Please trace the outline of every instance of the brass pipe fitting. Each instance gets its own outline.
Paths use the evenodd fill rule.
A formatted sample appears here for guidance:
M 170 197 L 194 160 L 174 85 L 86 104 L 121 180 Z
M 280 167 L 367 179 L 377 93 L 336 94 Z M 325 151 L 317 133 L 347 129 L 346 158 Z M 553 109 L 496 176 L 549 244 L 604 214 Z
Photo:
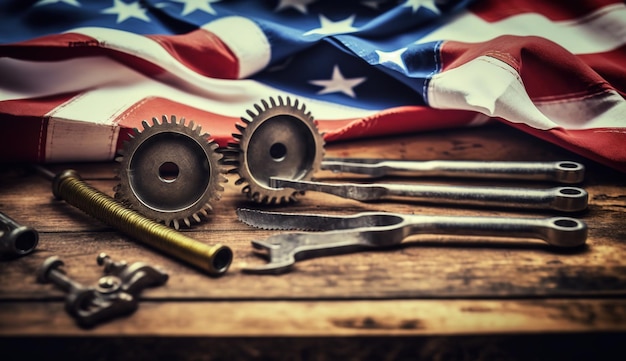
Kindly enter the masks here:
M 65 170 L 55 176 L 52 183 L 52 191 L 54 196 L 65 201 L 101 221 L 142 242 L 178 259 L 186 262 L 213 275 L 220 275 L 226 272 L 231 263 L 233 255 L 231 249 L 224 245 L 218 244 L 210 246 L 191 238 L 164 225 L 147 218 L 137 212 L 126 207 L 111 197 L 97 190 L 82 180 L 75 170 Z

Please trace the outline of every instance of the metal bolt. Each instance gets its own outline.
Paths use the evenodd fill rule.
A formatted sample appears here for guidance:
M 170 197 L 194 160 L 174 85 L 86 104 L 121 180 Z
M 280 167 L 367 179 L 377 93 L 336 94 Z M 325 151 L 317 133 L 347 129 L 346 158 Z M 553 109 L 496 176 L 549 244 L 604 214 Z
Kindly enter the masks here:
M 84 289 L 83 285 L 67 277 L 64 272 L 60 268 L 65 264 L 58 256 L 53 256 L 48 258 L 47 258 L 39 269 L 37 276 L 37 281 L 40 283 L 52 283 L 68 293 L 75 292 L 73 291 Z
M 99 279 L 97 289 L 100 293 L 105 294 L 115 293 L 119 290 L 122 285 L 122 281 L 119 277 L 108 275 L 110 276 L 105 276 Z

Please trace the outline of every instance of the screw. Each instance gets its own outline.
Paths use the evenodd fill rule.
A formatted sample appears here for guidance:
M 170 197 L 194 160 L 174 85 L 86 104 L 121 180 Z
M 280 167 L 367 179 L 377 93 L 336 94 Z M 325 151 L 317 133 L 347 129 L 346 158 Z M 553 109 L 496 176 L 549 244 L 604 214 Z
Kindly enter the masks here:
M 53 256 L 48 258 L 47 258 L 39 269 L 37 276 L 37 281 L 40 283 L 52 283 L 68 293 L 74 292 L 78 290 L 85 289 L 83 285 L 74 281 L 65 275 L 61 268 L 65 263 L 57 256 Z

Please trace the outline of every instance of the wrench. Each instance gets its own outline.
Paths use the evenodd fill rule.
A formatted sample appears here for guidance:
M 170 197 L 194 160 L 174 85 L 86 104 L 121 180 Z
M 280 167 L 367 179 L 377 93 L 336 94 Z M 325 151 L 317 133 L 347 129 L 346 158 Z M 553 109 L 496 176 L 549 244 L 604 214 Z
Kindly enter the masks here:
M 582 246 L 587 240 L 587 225 L 582 221 L 571 217 L 526 218 L 468 216 L 436 216 L 414 215 L 380 212 L 366 212 L 348 216 L 309 214 L 283 213 L 244 209 L 237 209 L 237 215 L 242 222 L 255 227 L 267 229 L 295 229 L 311 231 L 323 231 L 318 233 L 298 232 L 276 234 L 264 240 L 253 240 L 252 244 L 255 249 L 267 256 L 269 262 L 263 265 L 243 268 L 244 272 L 258 274 L 277 274 L 289 271 L 297 261 L 306 258 L 385 247 L 399 244 L 411 234 L 437 234 L 540 239 L 554 247 L 566 248 Z
M 420 185 L 406 184 L 377 184 L 331 183 L 286 179 L 287 178 L 270 177 L 270 186 L 276 188 L 290 188 L 300 191 L 313 191 L 331 194 L 341 197 L 361 201 L 370 201 L 401 198 L 417 202 L 444 204 L 457 204 L 477 206 L 484 206 L 531 209 L 544 209 L 568 212 L 578 212 L 587 208 L 588 200 L 588 194 L 584 189 L 576 187 L 556 187 L 545 189 L 502 187 L 469 186 Z
M 585 168 L 581 163 L 571 161 L 537 162 L 489 161 L 443 160 L 420 161 L 356 158 L 324 158 L 321 165 L 321 169 L 340 173 L 344 172 L 348 173 L 365 174 L 371 177 L 396 176 L 411 177 L 449 177 L 505 179 L 551 181 L 570 184 L 582 182 L 584 178 Z

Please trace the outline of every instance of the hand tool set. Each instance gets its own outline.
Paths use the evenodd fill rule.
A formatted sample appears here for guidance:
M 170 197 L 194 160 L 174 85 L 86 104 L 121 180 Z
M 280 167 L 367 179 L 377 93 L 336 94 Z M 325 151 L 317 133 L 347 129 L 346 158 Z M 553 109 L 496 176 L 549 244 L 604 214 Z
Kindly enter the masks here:
M 218 244 L 211 246 L 183 235 L 177 230 L 208 219 L 214 203 L 220 200 L 227 174 L 233 174 L 247 200 L 259 204 L 289 205 L 309 191 L 325 193 L 361 202 L 385 201 L 564 212 L 579 212 L 587 208 L 588 194 L 584 189 L 572 185 L 583 181 L 585 168 L 582 164 L 571 161 L 532 162 L 443 160 L 418 161 L 353 158 L 325 158 L 324 141 L 310 112 L 296 99 L 277 97 L 262 101 L 246 112 L 227 147 L 219 149 L 217 144 L 193 122 L 172 115 L 152 119 L 152 125 L 143 120 L 142 130 L 134 129 L 121 151 L 118 185 L 114 188 L 115 199 L 86 184 L 75 171 L 69 170 L 56 174 L 38 166 L 34 168 L 51 181 L 54 195 L 135 239 L 211 275 L 223 275 L 228 269 L 234 256 L 227 245 Z M 258 274 L 276 274 L 292 270 L 296 261 L 306 258 L 398 245 L 414 234 L 438 234 L 505 238 L 526 242 L 530 239 L 542 240 L 550 247 L 577 247 L 586 243 L 587 227 L 583 221 L 562 215 L 539 218 L 402 214 L 379 211 L 348 215 L 304 214 L 237 209 L 238 219 L 253 227 L 283 231 L 264 240 L 252 240 L 252 247 L 269 263 L 243 268 L 243 272 Z M 140 292 L 145 288 L 165 284 L 168 274 L 142 263 L 130 265 L 112 262 L 108 256 L 102 255 L 97 259 L 107 273 L 95 287 L 87 287 L 71 280 L 59 269 L 63 264 L 57 256 L 47 259 L 40 269 L 38 280 L 43 283 L 52 282 L 68 293 L 66 308 L 81 326 L 87 327 L 135 310 Z M 548 188 L 440 185 L 369 182 L 352 183 L 319 181 L 313 178 L 322 170 L 359 175 L 367 181 L 385 177 L 438 178 L 540 181 L 562 184 Z M 38 234 L 34 229 L 21 226 L 0 212 L 0 253 L 14 256 L 30 253 L 37 246 Z

